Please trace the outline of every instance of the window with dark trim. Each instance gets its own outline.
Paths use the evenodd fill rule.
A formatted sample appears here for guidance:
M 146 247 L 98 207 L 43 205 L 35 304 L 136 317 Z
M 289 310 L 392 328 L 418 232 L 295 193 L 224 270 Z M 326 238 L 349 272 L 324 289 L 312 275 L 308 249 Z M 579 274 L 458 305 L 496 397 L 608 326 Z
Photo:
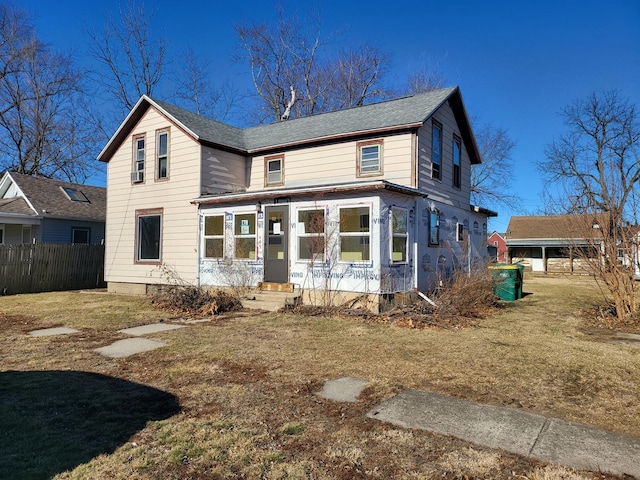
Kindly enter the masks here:
M 432 179 L 441 179 L 442 171 L 441 173 L 442 155 L 442 125 L 433 119 L 432 124 L 432 159 L 431 157 L 432 165 Z
M 156 168 L 157 179 L 168 179 L 169 159 L 169 132 L 165 130 L 157 133 L 156 153 L 156 159 L 157 163 Z
M 452 161 L 453 165 L 453 187 L 457 188 L 461 188 L 461 142 L 460 138 L 454 135 L 453 140 L 453 157 Z
M 281 155 L 277 156 L 265 157 L 265 185 L 271 186 L 284 184 L 284 157 Z
M 204 218 L 204 258 L 224 258 L 224 228 L 225 222 L 224 215 L 206 215 Z
M 135 259 L 137 263 L 161 263 L 162 249 L 162 224 L 163 208 L 158 209 L 140 210 L 136 211 L 136 255 Z
M 90 244 L 90 229 L 86 228 L 72 228 L 72 244 Z
M 133 138 L 133 148 L 134 146 L 133 158 L 132 181 L 135 182 L 142 182 L 143 180 L 145 161 L 145 135 L 138 135 Z
M 383 140 L 372 140 L 372 141 L 357 142 L 357 176 L 379 175 L 383 173 Z

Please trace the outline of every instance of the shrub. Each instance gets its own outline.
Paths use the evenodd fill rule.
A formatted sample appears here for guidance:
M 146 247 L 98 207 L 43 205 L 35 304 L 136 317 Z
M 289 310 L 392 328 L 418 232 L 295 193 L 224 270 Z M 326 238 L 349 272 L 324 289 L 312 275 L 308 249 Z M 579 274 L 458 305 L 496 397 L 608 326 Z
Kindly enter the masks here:
M 235 311 L 242 309 L 242 305 L 239 299 L 235 296 L 222 290 L 210 290 L 193 286 L 169 286 L 161 289 L 151 297 L 151 302 L 159 308 L 175 313 L 184 313 L 194 315 L 215 315 L 226 312 Z

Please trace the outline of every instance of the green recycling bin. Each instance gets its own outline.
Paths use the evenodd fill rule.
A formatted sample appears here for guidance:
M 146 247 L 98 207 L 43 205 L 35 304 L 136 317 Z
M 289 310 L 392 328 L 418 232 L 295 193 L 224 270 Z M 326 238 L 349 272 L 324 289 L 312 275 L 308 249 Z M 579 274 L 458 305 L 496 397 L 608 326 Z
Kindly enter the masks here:
M 493 266 L 489 266 L 492 276 L 496 281 L 495 289 L 494 291 L 500 299 L 507 301 L 514 301 L 522 297 L 522 280 L 524 267 L 520 265 L 495 265 Z

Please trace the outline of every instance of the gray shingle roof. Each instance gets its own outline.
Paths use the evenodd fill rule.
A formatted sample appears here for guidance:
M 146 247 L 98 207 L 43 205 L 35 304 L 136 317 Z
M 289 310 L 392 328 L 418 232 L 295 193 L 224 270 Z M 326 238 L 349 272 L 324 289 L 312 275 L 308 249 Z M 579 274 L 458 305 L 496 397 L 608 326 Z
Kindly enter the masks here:
M 249 151 L 275 146 L 282 146 L 306 141 L 351 134 L 388 129 L 405 126 L 421 124 L 434 113 L 437 108 L 444 103 L 457 87 L 436 90 L 423 94 L 332 112 L 255 127 L 246 130 L 246 144 Z
M 150 106 L 156 106 L 194 136 L 198 141 L 232 149 L 245 154 L 306 143 L 375 132 L 379 133 L 404 128 L 415 128 L 425 122 L 445 102 L 450 101 L 460 127 L 462 136 L 473 163 L 479 163 L 480 159 L 458 87 L 449 87 L 425 93 L 347 109 L 243 129 L 231 126 L 189 111 L 166 102 L 143 96 L 100 154 L 98 160 L 108 161 L 117 148 L 124 141 L 135 124 L 139 121 Z
M 11 177 L 41 216 L 53 218 L 69 219 L 104 222 L 106 215 L 106 188 L 100 187 L 76 184 L 45 178 L 32 176 L 16 173 L 10 173 Z M 88 202 L 70 200 L 64 192 L 61 187 L 67 187 L 74 188 L 82 193 L 87 198 Z M 9 211 L 11 203 L 5 205 L 0 203 L 0 213 L 22 213 Z

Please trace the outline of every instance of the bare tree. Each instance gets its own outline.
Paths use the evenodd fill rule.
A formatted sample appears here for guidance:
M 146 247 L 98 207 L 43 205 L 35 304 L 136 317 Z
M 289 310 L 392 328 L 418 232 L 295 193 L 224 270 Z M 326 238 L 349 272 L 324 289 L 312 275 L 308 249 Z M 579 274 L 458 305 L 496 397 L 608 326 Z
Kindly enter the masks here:
M 256 119 L 259 123 L 271 120 L 281 121 L 291 99 L 291 87 L 295 93 L 295 102 L 289 110 L 291 117 L 301 117 L 333 110 L 358 106 L 386 95 L 385 91 L 380 85 L 388 64 L 388 57 L 377 48 L 366 46 L 344 51 L 332 57 L 324 51 L 325 44 L 321 32 L 321 20 L 317 16 L 311 21 L 307 17 L 303 23 L 294 16 L 286 16 L 281 6 L 278 11 L 277 25 L 255 24 L 244 24 L 235 26 L 244 54 L 237 56 L 236 61 L 248 61 L 254 87 L 260 102 L 258 106 L 259 115 Z
M 175 92 L 174 96 L 177 104 L 198 114 L 206 116 L 223 122 L 230 115 L 238 96 L 236 91 L 228 82 L 216 88 L 211 77 L 212 68 L 210 64 L 202 62 L 190 48 L 181 57 L 177 71 L 174 75 L 175 79 Z
M 102 68 L 94 74 L 94 80 L 109 97 L 116 102 L 119 118 L 127 114 L 137 102 L 142 95 L 153 95 L 163 77 L 163 73 L 168 62 L 166 42 L 161 35 L 154 35 L 149 25 L 150 15 L 143 6 L 132 2 L 121 12 L 118 20 L 108 19 L 102 32 L 88 31 L 91 52 Z
M 329 91 L 325 93 L 326 109 L 337 110 L 365 105 L 365 103 L 390 97 L 390 92 L 381 85 L 381 81 L 390 65 L 390 56 L 374 46 L 367 45 L 357 48 L 341 52 L 329 66 L 335 71 L 326 79 L 331 82 Z
M 487 124 L 482 124 L 476 129 L 475 135 L 482 162 L 471 167 L 471 199 L 474 204 L 483 206 L 500 205 L 514 207 L 520 206 L 520 198 L 512 192 L 511 184 L 513 179 L 511 157 L 511 153 L 516 144 L 509 136 L 506 129 Z
M 442 87 L 444 83 L 444 77 L 440 70 L 437 62 L 424 60 L 416 64 L 414 70 L 410 73 L 405 82 L 404 88 L 401 90 L 401 94 L 406 95 L 412 95 L 429 92 Z
M 547 160 L 539 164 L 549 180 L 557 187 L 557 195 L 569 199 L 570 213 L 601 213 L 606 215 L 606 225 L 600 225 L 598 268 L 595 273 L 597 278 L 605 284 L 613 299 L 617 317 L 621 320 L 637 315 L 638 309 L 635 284 L 632 279 L 633 265 L 618 261 L 618 253 L 627 252 L 624 256 L 631 256 L 638 249 L 637 235 L 629 226 L 631 220 L 636 219 L 637 213 L 631 209 L 635 204 L 638 186 L 640 182 L 640 159 L 638 155 L 638 142 L 640 138 L 640 130 L 634 106 L 617 91 L 605 91 L 593 94 L 566 107 L 562 112 L 568 131 L 549 144 L 546 150 Z
M 21 11 L 3 5 L 0 9 L 1 44 L 0 49 L 0 122 L 0 163 L 4 169 L 27 174 L 61 178 L 73 181 L 83 181 L 94 171 L 95 137 L 88 132 L 89 125 L 79 119 L 84 109 L 78 108 L 81 97 L 81 77 L 74 69 L 70 57 L 56 52 L 39 41 L 27 15 Z

